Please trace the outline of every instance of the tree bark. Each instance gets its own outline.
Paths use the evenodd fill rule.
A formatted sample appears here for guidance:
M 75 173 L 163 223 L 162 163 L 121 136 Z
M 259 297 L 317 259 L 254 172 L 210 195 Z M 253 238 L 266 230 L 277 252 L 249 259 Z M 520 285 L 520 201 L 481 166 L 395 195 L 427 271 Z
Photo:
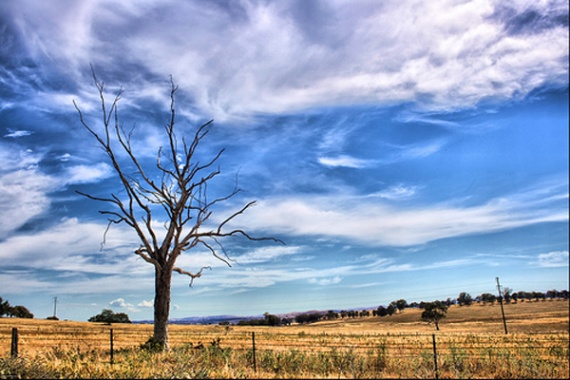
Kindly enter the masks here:
M 169 346 L 168 335 L 168 322 L 170 309 L 171 291 L 171 285 L 172 269 L 167 268 L 156 268 L 155 283 L 154 317 L 154 338 L 156 342 L 162 344 L 166 350 Z

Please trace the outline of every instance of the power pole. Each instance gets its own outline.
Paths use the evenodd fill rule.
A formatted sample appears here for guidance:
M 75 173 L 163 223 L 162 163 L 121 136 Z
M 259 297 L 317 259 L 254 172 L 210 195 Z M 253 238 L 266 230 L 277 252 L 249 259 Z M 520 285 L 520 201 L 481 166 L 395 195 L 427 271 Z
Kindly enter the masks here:
M 503 304 L 503 298 L 501 288 L 501 286 L 499 282 L 499 277 L 496 277 L 497 286 L 499 294 L 499 301 L 501 308 L 503 322 L 505 334 L 508 334 L 506 321 Z
M 56 311 L 57 301 L 57 297 L 54 297 L 54 310 L 53 317 L 56 317 Z

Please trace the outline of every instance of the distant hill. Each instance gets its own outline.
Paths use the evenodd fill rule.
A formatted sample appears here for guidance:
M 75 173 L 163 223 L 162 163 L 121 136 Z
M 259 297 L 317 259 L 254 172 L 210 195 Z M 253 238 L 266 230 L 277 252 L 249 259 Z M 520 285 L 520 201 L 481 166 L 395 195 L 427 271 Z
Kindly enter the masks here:
M 236 324 L 242 321 L 257 319 L 263 319 L 265 315 L 259 314 L 261 315 L 246 316 L 226 315 L 222 315 L 198 317 L 189 317 L 170 319 L 169 324 L 192 325 L 201 325 L 218 324 L 221 322 L 228 322 L 231 324 Z M 310 311 L 295 312 L 291 312 L 279 314 L 274 314 L 281 318 L 287 318 L 292 319 L 301 314 L 318 313 L 326 314 L 329 310 L 308 310 Z M 132 323 L 141 324 L 152 324 L 154 320 L 141 320 L 137 321 L 133 321 Z M 374 308 L 357 308 L 345 309 L 348 310 L 370 310 Z M 340 312 L 340 309 L 333 311 Z
M 260 319 L 264 318 L 263 315 L 249 316 L 222 315 L 221 315 L 216 316 L 194 317 L 189 317 L 170 319 L 169 322 L 171 324 L 190 325 L 202 325 L 217 324 L 221 322 L 228 322 L 231 324 L 236 324 L 243 320 Z M 133 321 L 133 323 L 145 324 L 149 323 L 152 324 L 154 320 L 141 320 L 139 321 Z

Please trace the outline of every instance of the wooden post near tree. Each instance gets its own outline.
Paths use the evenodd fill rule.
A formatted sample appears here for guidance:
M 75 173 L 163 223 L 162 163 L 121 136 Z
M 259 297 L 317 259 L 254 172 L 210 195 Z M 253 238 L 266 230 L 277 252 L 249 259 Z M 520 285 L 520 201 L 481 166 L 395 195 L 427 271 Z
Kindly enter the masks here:
M 113 338 L 113 329 L 110 329 L 110 364 L 113 365 L 114 363 L 114 355 Z
M 11 349 L 11 356 L 14 358 L 18 357 L 18 329 L 16 328 L 12 328 L 12 332 Z
M 434 365 L 435 379 L 438 379 L 439 377 L 437 361 L 437 355 L 436 338 L 435 334 L 432 334 L 433 350 L 434 361 Z
M 252 332 L 252 350 L 253 360 L 254 372 L 257 372 L 256 359 L 256 355 L 255 338 L 255 332 Z

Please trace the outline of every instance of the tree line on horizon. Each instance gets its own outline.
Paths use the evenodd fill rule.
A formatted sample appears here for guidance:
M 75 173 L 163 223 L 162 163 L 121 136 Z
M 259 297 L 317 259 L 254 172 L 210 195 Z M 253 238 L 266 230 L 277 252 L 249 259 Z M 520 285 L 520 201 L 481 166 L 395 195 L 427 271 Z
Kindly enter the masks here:
M 489 293 L 483 293 L 475 297 L 466 292 L 461 292 L 456 299 L 437 300 L 430 302 L 421 301 L 408 303 L 404 298 L 390 302 L 387 306 L 381 305 L 374 309 L 352 310 L 342 310 L 338 312 L 331 310 L 324 312 L 311 312 L 299 314 L 292 318 L 288 317 L 283 318 L 266 312 L 263 319 L 259 318 L 239 321 L 236 325 L 265 326 L 274 326 L 289 325 L 295 322 L 299 324 L 305 324 L 317 322 L 323 320 L 330 320 L 373 316 L 382 317 L 404 312 L 405 308 L 416 308 L 425 310 L 421 318 L 426 321 L 435 323 L 437 329 L 439 320 L 445 317 L 448 307 L 452 305 L 467 306 L 475 304 L 492 305 L 496 302 L 514 303 L 536 301 L 544 301 L 548 299 L 570 299 L 568 290 L 557 291 L 553 289 L 545 292 L 531 291 L 523 291 L 513 292 L 511 288 L 504 287 L 502 297 Z M 220 322 L 220 325 L 229 325 L 229 322 Z
M 265 312 L 263 318 L 257 318 L 239 321 L 236 325 L 265 326 L 274 326 L 291 325 L 292 323 L 307 324 L 325 320 L 365 317 L 373 316 L 384 317 L 404 312 L 405 308 L 429 309 L 435 303 L 448 307 L 452 305 L 467 306 L 475 304 L 492 305 L 496 302 L 514 303 L 536 301 L 544 301 L 548 299 L 570 299 L 570 294 L 568 290 L 558 291 L 554 289 L 545 292 L 531 291 L 523 291 L 513 292 L 511 288 L 505 287 L 502 293 L 502 297 L 489 293 L 483 293 L 475 297 L 466 292 L 461 292 L 456 299 L 437 300 L 432 302 L 413 302 L 409 303 L 403 299 L 390 302 L 387 306 L 381 305 L 375 309 L 351 310 L 342 310 L 338 312 L 331 310 L 325 312 L 314 312 L 300 313 L 293 317 L 281 317 Z M 11 306 L 8 301 L 0 297 L 0 317 L 27 318 L 35 318 L 33 314 L 24 306 Z M 101 313 L 88 319 L 89 322 L 121 323 L 132 323 L 126 313 L 116 313 L 109 309 L 104 309 Z M 229 322 L 220 322 L 219 325 L 229 325 Z M 46 319 L 54 319 L 53 316 Z

